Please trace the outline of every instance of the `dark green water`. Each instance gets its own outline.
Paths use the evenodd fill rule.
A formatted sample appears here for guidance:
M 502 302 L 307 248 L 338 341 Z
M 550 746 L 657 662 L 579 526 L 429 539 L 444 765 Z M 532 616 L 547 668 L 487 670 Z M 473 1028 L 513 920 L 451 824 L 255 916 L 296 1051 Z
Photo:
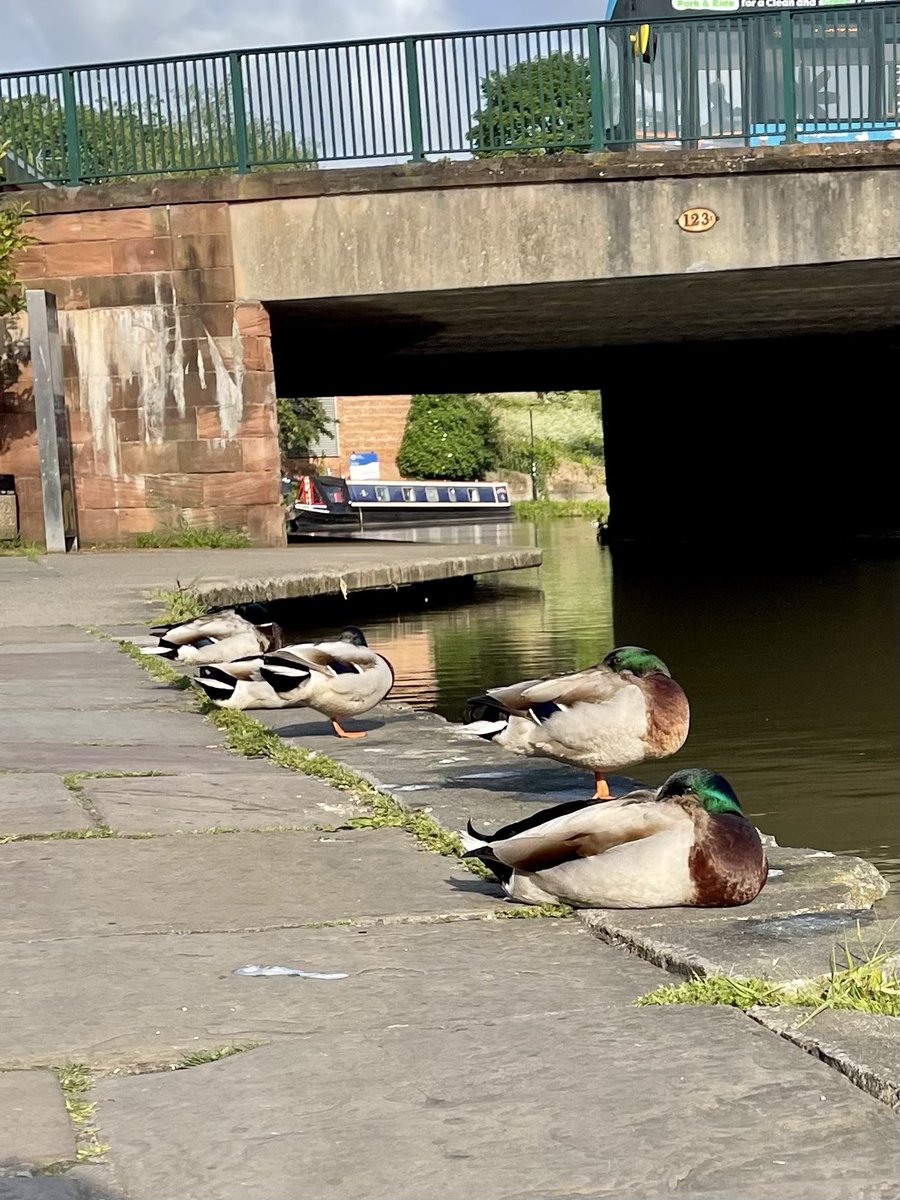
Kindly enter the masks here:
M 460 721 L 466 698 L 488 686 L 578 668 L 596 661 L 616 643 L 645 644 L 664 659 L 687 692 L 692 708 L 692 733 L 678 756 L 640 770 L 641 777 L 654 785 L 680 766 L 709 765 L 730 779 L 749 814 L 781 843 L 863 854 L 896 882 L 900 876 L 898 667 L 900 660 L 900 562 L 871 559 L 785 569 L 762 565 L 750 554 L 727 569 L 699 560 L 655 565 L 650 555 L 637 562 L 613 562 L 588 521 L 564 520 L 484 531 L 485 538 L 543 547 L 544 567 L 485 578 L 471 596 L 456 603 L 424 602 L 403 611 L 352 609 L 352 619 L 364 627 L 371 644 L 386 654 L 397 670 L 395 698 Z M 303 636 L 333 634 L 332 626 L 305 627 Z M 447 529 L 416 536 L 449 541 Z

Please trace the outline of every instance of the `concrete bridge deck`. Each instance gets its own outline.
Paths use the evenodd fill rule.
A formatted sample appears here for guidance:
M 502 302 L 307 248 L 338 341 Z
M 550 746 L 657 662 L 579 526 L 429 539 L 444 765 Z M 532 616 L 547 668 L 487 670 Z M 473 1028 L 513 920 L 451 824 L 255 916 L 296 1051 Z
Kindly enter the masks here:
M 280 549 L 210 550 L 138 550 L 47 556 L 34 560 L 23 557 L 0 557 L 0 630 L 15 626 L 57 623 L 84 626 L 146 621 L 160 606 L 148 597 L 157 589 L 192 588 L 210 605 L 348 594 L 371 589 L 395 588 L 424 583 L 455 580 L 482 574 L 540 566 L 542 551 L 531 547 L 506 548 L 355 541 L 351 544 L 313 544 Z

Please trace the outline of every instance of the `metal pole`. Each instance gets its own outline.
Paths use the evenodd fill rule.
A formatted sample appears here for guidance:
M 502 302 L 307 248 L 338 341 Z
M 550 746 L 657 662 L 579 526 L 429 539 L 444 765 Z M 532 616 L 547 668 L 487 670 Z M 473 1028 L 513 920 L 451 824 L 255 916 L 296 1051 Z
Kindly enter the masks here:
M 77 547 L 77 530 L 71 450 L 63 387 L 62 356 L 55 294 L 39 290 L 26 290 L 26 297 L 33 378 L 33 391 L 40 466 L 46 550 L 50 553 L 65 553 L 68 549 Z
M 531 470 L 532 500 L 537 500 L 537 468 L 535 456 L 534 430 L 533 421 L 533 406 L 529 406 L 530 439 L 531 459 Z

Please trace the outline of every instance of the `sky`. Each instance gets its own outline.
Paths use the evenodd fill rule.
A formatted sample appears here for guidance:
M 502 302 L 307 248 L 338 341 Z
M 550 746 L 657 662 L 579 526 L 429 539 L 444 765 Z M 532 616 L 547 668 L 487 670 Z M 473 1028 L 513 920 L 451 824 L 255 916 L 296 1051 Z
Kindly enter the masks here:
M 201 53 L 214 50 L 401 35 L 462 29 L 573 22 L 603 18 L 604 0 L 431 0 L 165 0 L 30 0 L 26 3 L 4 3 L 0 39 L 0 73 L 55 66 L 86 64 L 118 59 Z

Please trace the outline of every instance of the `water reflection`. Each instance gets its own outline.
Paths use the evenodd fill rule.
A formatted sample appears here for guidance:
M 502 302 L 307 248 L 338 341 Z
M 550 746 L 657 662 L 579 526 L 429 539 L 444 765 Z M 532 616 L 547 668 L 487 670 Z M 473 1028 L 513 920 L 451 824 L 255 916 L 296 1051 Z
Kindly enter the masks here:
M 394 697 L 459 721 L 467 698 L 488 685 L 577 668 L 596 661 L 617 642 L 645 644 L 663 657 L 689 694 L 693 728 L 685 748 L 674 758 L 640 771 L 649 782 L 658 783 L 674 768 L 691 764 L 713 766 L 731 779 L 749 812 L 782 843 L 861 852 L 894 877 L 898 877 L 898 674 L 900 566 L 896 561 L 863 561 L 775 569 L 749 559 L 730 568 L 682 557 L 670 562 L 616 556 L 598 545 L 590 521 L 566 521 L 481 527 L 477 540 L 509 539 L 502 544 L 540 544 L 545 552 L 543 568 L 484 578 L 471 596 L 441 603 L 422 597 L 404 611 L 350 601 L 342 615 L 363 624 L 372 643 L 387 654 L 398 672 Z M 448 540 L 447 530 L 420 531 L 419 539 Z M 333 627 L 304 625 L 303 636 L 333 633 Z M 473 536 L 470 526 L 458 538 Z

